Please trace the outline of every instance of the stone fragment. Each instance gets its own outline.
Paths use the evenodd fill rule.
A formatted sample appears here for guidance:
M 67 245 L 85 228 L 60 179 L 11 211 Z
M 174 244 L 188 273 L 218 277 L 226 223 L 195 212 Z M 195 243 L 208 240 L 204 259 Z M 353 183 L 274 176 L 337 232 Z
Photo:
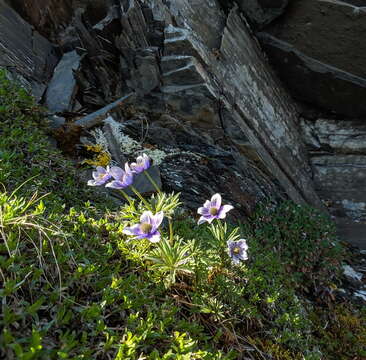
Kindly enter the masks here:
M 355 291 L 354 296 L 357 298 L 359 298 L 363 300 L 363 302 L 366 302 L 366 290 L 358 290 L 360 291 Z
M 108 142 L 108 147 L 109 151 L 111 154 L 113 159 L 117 162 L 118 166 L 123 167 L 125 162 L 127 161 L 126 157 L 122 154 L 120 147 L 121 149 L 121 147 L 114 135 L 113 131 L 109 123 L 105 123 L 103 127 L 103 131 Z
M 53 129 L 57 129 L 64 125 L 65 123 L 65 118 L 54 115 L 48 117 L 50 122 L 50 128 Z
M 151 193 L 156 193 L 157 191 L 148 178 L 144 173 L 137 174 L 134 178 L 133 186 L 142 194 Z M 160 171 L 158 166 L 151 166 L 147 171 L 150 176 L 156 184 L 161 190 L 162 186 Z M 131 196 L 136 196 L 133 191 L 129 188 L 127 188 L 126 193 Z
M 127 95 L 106 106 L 101 109 L 86 116 L 76 121 L 75 124 L 82 127 L 86 129 L 88 129 L 101 123 L 106 119 L 108 113 L 114 110 L 127 100 L 132 97 L 133 93 L 131 93 Z
M 258 36 L 269 57 L 270 61 L 278 72 L 281 79 L 290 90 L 293 96 L 302 101 L 309 102 L 326 110 L 330 110 L 349 117 L 357 118 L 366 116 L 366 103 L 364 100 L 366 97 L 366 78 L 359 77 L 318 61 L 310 57 L 299 51 L 293 46 L 270 35 L 265 33 L 259 33 Z
M 158 57 L 158 49 L 154 48 L 147 48 L 142 51 L 139 51 L 136 55 L 134 60 L 135 68 L 130 69 L 131 73 L 131 80 L 127 81 L 127 83 L 131 88 L 135 90 L 137 94 L 142 96 L 149 93 L 153 90 L 159 87 L 161 82 L 160 77 L 160 73 Z
M 10 4 L 21 16 L 29 21 L 37 30 L 48 38 L 56 38 L 61 29 L 69 25 L 74 14 L 75 9 L 80 8 L 83 10 L 88 21 L 93 25 L 102 20 L 107 14 L 107 9 L 113 6 L 114 0 L 36 0 L 7 0 Z
M 179 66 L 162 74 L 164 86 L 173 86 L 177 84 L 192 85 L 202 84 L 205 83 L 204 71 L 201 65 L 192 57 L 191 60 L 186 62 L 183 66 Z M 165 67 L 166 65 L 167 61 L 165 61 Z
M 335 220 L 337 226 L 338 234 L 339 238 L 347 242 L 352 244 L 352 245 L 361 249 L 366 249 L 366 222 L 360 222 L 354 221 L 349 217 L 336 217 Z
M 356 271 L 350 266 L 348 265 L 343 265 L 343 272 L 346 277 L 349 281 L 353 283 L 360 284 L 363 276 L 363 274 Z
M 8 0 L 9 4 L 25 19 L 27 19 L 30 23 L 47 36 L 51 34 L 46 30 L 54 30 L 58 28 L 60 24 L 66 24 L 72 19 L 72 0 L 40 0 L 36 1 L 30 0 Z
M 52 113 L 60 113 L 72 110 L 74 97 L 77 90 L 76 80 L 73 72 L 78 70 L 80 65 L 80 57 L 75 50 L 74 51 L 64 54 L 56 67 L 52 78 L 48 86 L 46 93 L 46 99 L 45 104 Z

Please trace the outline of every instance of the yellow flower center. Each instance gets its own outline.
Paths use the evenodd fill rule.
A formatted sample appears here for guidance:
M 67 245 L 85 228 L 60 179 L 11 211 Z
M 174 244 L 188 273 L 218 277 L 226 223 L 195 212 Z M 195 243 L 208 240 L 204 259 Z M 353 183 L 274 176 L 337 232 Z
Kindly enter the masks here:
M 238 246 L 234 248 L 233 251 L 234 254 L 240 254 L 240 249 Z
M 141 231 L 146 234 L 150 232 L 152 229 L 152 225 L 148 223 L 142 223 L 140 227 Z
M 209 209 L 209 211 L 212 216 L 214 216 L 218 214 L 218 209 L 213 207 Z

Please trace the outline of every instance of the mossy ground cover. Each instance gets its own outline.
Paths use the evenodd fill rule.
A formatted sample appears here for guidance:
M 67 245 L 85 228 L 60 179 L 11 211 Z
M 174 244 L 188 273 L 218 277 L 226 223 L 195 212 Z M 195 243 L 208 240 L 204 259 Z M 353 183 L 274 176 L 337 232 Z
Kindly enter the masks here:
M 195 268 L 187 272 L 183 265 L 176 271 L 174 281 L 169 278 L 171 270 L 160 254 L 150 254 L 150 259 L 144 256 L 151 243 L 131 241 L 123 232 L 127 219 L 140 216 L 143 205 L 117 207 L 79 181 L 75 164 L 50 145 L 47 139 L 45 122 L 42 111 L 24 91 L 7 80 L 4 73 L 0 74 L 0 272 L 0 358 L 14 359 L 243 359 L 363 359 L 366 355 L 365 311 L 353 304 L 337 301 L 332 292 L 339 284 L 341 263 L 347 254 L 337 240 L 331 223 L 311 208 L 298 206 L 288 202 L 276 208 L 266 205 L 260 206 L 250 219 L 245 219 L 240 230 L 249 245 L 249 259 L 238 266 L 232 264 L 223 249 L 212 248 L 212 234 L 206 225 L 198 226 L 188 213 L 178 213 L 173 219 L 174 233 L 182 247 L 186 246 L 195 258 Z M 164 226 L 162 232 L 168 235 L 168 227 Z

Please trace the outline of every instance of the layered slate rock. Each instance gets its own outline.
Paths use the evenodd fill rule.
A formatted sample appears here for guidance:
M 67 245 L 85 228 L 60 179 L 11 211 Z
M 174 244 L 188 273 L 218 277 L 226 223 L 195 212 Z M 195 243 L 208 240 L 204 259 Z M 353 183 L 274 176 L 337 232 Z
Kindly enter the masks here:
M 236 123 L 236 128 L 241 130 L 254 148 L 273 177 L 277 178 L 293 200 L 300 203 L 308 202 L 322 209 L 322 206 L 312 187 L 304 147 L 295 123 L 297 115 L 292 102 L 268 67 L 259 48 L 250 33 L 244 20 L 236 9 L 231 10 L 224 25 L 221 20 L 223 16 L 216 2 L 189 1 L 185 0 L 171 5 L 170 10 L 174 15 L 179 26 L 183 29 L 179 36 L 177 30 L 174 39 L 177 44 L 173 48 L 177 55 L 186 55 L 196 56 L 202 63 L 202 67 L 206 73 L 206 85 L 225 106 L 229 111 L 229 116 L 223 116 L 218 120 L 228 124 Z M 205 12 L 213 14 L 209 17 L 199 17 L 197 12 Z M 170 38 L 168 50 L 171 57 L 172 47 Z M 184 45 L 191 43 L 191 48 Z M 219 48 L 214 48 L 219 43 Z
M 366 107 L 360 103 L 364 103 L 366 84 L 366 43 L 363 38 L 366 31 L 366 6 L 363 1 L 316 0 L 293 0 L 288 7 L 283 17 L 265 29 L 265 34 L 261 34 L 259 38 L 263 43 L 273 66 L 278 70 L 282 80 L 288 87 L 295 97 L 321 107 L 328 111 L 333 111 L 349 117 L 361 117 L 366 115 Z
M 314 173 L 315 186 L 323 200 L 327 202 L 328 206 L 338 225 L 341 237 L 360 246 L 365 246 L 366 238 L 366 195 L 365 191 L 366 177 L 366 125 L 364 121 L 344 121 L 325 119 L 319 119 L 314 122 L 303 120 L 302 125 L 309 152 Z
M 1 49 L 0 56 L 0 66 L 4 67 L 18 75 L 22 83 L 32 91 L 36 98 L 40 99 L 45 89 L 45 84 L 49 79 L 56 64 L 57 58 L 54 48 L 50 42 L 38 33 L 27 23 L 10 7 L 2 0 L 0 0 L 0 45 Z

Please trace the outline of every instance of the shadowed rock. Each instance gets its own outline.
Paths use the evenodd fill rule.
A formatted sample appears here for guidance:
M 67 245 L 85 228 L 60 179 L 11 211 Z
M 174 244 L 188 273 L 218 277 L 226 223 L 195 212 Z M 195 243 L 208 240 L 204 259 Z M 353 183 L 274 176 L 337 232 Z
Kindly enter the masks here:
M 283 13 L 288 3 L 288 0 L 235 0 L 239 7 L 245 14 L 253 24 L 257 27 L 261 28 L 269 23 L 279 16 Z
M 45 85 L 51 76 L 57 61 L 57 57 L 55 54 L 54 48 L 51 43 L 37 32 L 26 22 L 10 7 L 2 0 L 0 0 L 0 66 L 17 73 L 17 76 L 26 87 L 31 90 L 34 96 L 39 100 L 42 96 L 46 86 Z
M 366 2 L 363 0 L 351 0 L 347 1 L 337 0 L 292 0 L 283 16 L 275 22 L 265 29 L 266 32 L 275 37 L 292 45 L 298 51 L 325 64 L 329 65 L 362 78 L 366 78 L 366 43 L 364 39 L 366 31 Z
M 280 77 L 290 90 L 293 96 L 300 100 L 314 104 L 326 110 L 332 110 L 338 113 L 351 117 L 362 117 L 366 116 L 366 103 L 364 100 L 366 97 L 366 79 L 359 77 L 318 61 L 304 54 L 291 45 L 272 36 L 264 33 L 259 33 L 258 36 L 269 57 L 270 61 L 278 72 Z

